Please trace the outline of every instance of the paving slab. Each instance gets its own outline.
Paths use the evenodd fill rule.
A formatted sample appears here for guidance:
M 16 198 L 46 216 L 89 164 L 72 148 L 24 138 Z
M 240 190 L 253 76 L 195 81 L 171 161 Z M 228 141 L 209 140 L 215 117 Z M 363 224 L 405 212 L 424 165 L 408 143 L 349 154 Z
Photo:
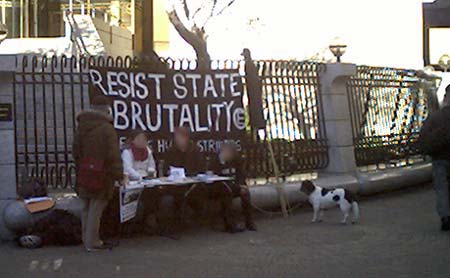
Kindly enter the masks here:
M 439 221 L 435 212 L 435 195 L 429 184 L 396 192 L 362 199 L 360 205 L 362 218 L 360 225 L 339 225 L 340 211 L 336 209 L 325 212 L 324 223 L 310 224 L 312 210 L 306 207 L 297 211 L 293 216 L 286 218 L 258 215 L 257 220 L 259 231 L 232 235 L 212 230 L 208 227 L 190 228 L 179 241 L 158 237 L 138 237 L 123 240 L 120 246 L 112 251 L 96 253 L 86 253 L 81 246 L 71 247 L 51 247 L 34 250 L 22 249 L 11 243 L 0 245 L 0 277 L 134 277 L 323 277 L 400 277 L 417 278 L 427 277 L 446 278 L 450 277 L 450 234 L 439 231 Z

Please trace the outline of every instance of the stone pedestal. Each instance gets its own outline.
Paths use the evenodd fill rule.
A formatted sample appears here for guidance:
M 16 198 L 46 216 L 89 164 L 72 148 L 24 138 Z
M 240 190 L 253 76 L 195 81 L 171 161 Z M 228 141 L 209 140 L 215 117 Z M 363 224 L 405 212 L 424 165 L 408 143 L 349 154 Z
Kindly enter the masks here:
M 350 112 L 347 95 L 347 83 L 350 77 L 357 74 L 356 65 L 343 63 L 331 63 L 326 65 L 326 71 L 320 75 L 321 94 L 323 105 L 324 122 L 327 134 L 329 150 L 329 164 L 327 168 L 322 171 L 322 174 L 349 174 L 354 175 L 357 169 L 355 160 L 351 120 Z

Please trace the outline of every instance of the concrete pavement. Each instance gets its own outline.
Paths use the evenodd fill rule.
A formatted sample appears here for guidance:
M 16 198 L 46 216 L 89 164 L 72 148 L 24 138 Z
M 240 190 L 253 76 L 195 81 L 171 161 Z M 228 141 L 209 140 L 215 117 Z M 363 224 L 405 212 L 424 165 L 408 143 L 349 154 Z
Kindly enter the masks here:
M 338 224 L 341 216 L 339 210 L 334 209 L 325 213 L 324 223 L 309 224 L 313 212 L 308 208 L 302 209 L 287 219 L 263 216 L 258 219 L 259 231 L 232 235 L 212 231 L 207 227 L 194 228 L 186 232 L 180 242 L 158 237 L 141 237 L 123 240 L 120 246 L 110 252 L 86 254 L 81 247 L 51 247 L 35 250 L 22 249 L 10 244 L 0 245 L 0 277 L 209 277 L 406 277 L 427 277 L 446 278 L 450 277 L 450 233 L 439 232 L 439 221 L 436 216 L 434 194 L 430 186 L 423 186 L 365 199 L 360 202 L 362 220 L 360 224 L 343 226 Z

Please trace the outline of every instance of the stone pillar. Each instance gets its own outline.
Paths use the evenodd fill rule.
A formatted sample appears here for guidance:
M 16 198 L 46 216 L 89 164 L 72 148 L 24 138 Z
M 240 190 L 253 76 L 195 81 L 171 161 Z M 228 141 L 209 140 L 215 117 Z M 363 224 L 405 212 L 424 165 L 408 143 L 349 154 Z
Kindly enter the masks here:
M 153 43 L 154 39 L 153 36 L 154 32 L 153 23 L 153 0 L 135 0 L 134 15 L 134 31 L 133 29 L 134 37 L 134 52 L 137 57 L 143 54 L 152 55 L 154 50 Z
M 5 218 L 7 207 L 14 203 L 17 198 L 16 181 L 15 154 L 14 126 L 13 111 L 14 107 L 13 94 L 13 84 L 14 72 L 16 69 L 16 57 L 8 55 L 0 55 L 0 240 L 12 240 L 14 237 L 14 233 L 7 227 Z
M 321 94 L 323 105 L 324 122 L 328 141 L 329 151 L 329 166 L 321 172 L 325 174 L 355 174 L 357 169 L 355 160 L 353 139 L 350 112 L 347 95 L 347 82 L 351 76 L 356 75 L 356 65 L 343 63 L 330 63 L 326 65 L 326 71 L 320 75 Z
M 15 141 L 13 111 L 14 107 L 13 84 L 14 72 L 16 69 L 16 56 L 10 55 L 0 55 L 0 200 L 12 199 L 16 199 L 16 180 Z

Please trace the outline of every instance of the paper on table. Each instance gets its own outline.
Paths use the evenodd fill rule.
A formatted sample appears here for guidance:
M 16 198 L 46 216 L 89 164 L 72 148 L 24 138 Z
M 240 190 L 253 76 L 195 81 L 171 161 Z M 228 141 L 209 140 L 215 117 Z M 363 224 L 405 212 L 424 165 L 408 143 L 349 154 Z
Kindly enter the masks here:
M 145 185 L 142 182 L 132 181 L 133 182 L 129 182 L 126 186 L 127 189 L 133 189 L 144 188 Z
M 50 197 L 35 197 L 33 198 L 29 198 L 24 200 L 25 204 L 33 203 L 38 202 L 46 201 L 48 200 L 52 200 L 52 198 Z
M 185 169 L 183 168 L 176 167 L 170 166 L 170 174 L 168 178 L 170 180 L 181 180 L 185 178 L 186 178 Z

